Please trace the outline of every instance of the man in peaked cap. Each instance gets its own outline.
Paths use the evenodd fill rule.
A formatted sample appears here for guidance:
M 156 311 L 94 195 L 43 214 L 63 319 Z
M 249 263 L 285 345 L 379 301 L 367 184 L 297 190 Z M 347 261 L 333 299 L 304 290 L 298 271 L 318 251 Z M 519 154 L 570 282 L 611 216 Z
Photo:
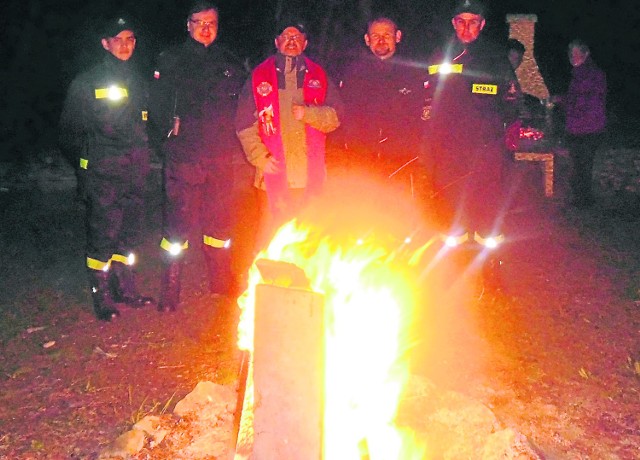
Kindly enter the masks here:
M 505 128 L 517 119 L 519 99 L 515 75 L 503 47 L 493 45 L 482 38 L 481 33 L 486 24 L 484 7 L 478 0 L 464 0 L 454 6 L 451 22 L 455 33 L 443 48 L 434 53 L 428 61 L 428 78 L 425 84 L 425 106 L 422 114 L 425 130 L 425 139 L 422 152 L 422 164 L 430 171 L 437 214 L 443 237 L 449 244 L 467 242 L 481 249 L 480 254 L 488 268 L 500 266 L 496 250 L 488 251 L 503 240 L 502 223 L 505 206 L 505 196 L 502 184 L 502 174 Z M 497 272 L 488 269 L 487 281 L 494 282 Z
M 240 96 L 236 118 L 236 130 L 248 160 L 256 169 L 254 186 L 265 192 L 262 199 L 268 206 L 268 215 L 271 222 L 265 230 L 272 229 L 297 213 L 309 198 L 321 192 L 325 179 L 325 140 L 327 133 L 334 131 L 339 125 L 341 105 L 337 91 L 322 67 L 303 54 L 308 44 L 307 30 L 303 22 L 295 18 L 286 17 L 278 23 L 277 35 L 274 42 L 277 52 L 256 67 L 247 81 Z
M 237 97 L 244 80 L 243 72 L 231 54 L 218 42 L 219 22 L 219 9 L 208 0 L 195 0 L 188 8 L 185 20 L 188 35 L 183 42 L 163 51 L 158 57 L 152 86 L 151 119 L 164 163 L 163 226 L 160 245 L 164 268 L 162 276 L 159 312 L 174 312 L 180 303 L 182 273 L 185 256 L 199 252 L 203 253 L 210 294 L 234 298 L 238 290 L 238 274 L 233 269 L 231 252 L 237 242 L 232 240 L 233 157 L 242 157 L 241 148 L 235 134 L 233 122 Z
M 460 14 L 465 13 L 473 14 L 485 17 L 485 7 L 480 1 L 476 0 L 463 0 L 456 3 L 452 12 L 452 17 L 455 17 Z
M 67 94 L 59 126 L 61 147 L 74 164 L 78 164 L 86 192 L 87 208 L 86 220 L 87 232 L 86 262 L 95 312 L 98 319 L 108 321 L 119 315 L 118 304 L 125 304 L 131 307 L 141 307 L 152 303 L 152 299 L 140 295 L 136 288 L 133 267 L 136 261 L 135 249 L 141 244 L 143 235 L 141 226 L 145 214 L 144 188 L 147 174 L 150 168 L 150 152 L 146 130 L 147 112 L 147 83 L 136 71 L 131 62 L 137 40 L 130 20 L 118 16 L 106 22 L 101 30 L 101 45 L 107 53 L 102 62 L 74 79 Z

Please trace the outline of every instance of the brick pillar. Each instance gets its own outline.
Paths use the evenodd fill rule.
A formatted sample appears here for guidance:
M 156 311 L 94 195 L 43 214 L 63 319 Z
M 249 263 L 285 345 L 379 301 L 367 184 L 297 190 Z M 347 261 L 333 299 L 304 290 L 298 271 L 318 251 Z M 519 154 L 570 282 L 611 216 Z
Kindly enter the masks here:
M 535 24 L 537 21 L 537 15 L 533 14 L 507 14 L 506 21 L 509 25 L 509 38 L 514 38 L 521 42 L 525 47 L 525 51 L 522 63 L 515 72 L 520 83 L 523 92 L 533 95 L 539 99 L 544 100 L 549 98 L 549 92 L 540 72 L 534 56 Z

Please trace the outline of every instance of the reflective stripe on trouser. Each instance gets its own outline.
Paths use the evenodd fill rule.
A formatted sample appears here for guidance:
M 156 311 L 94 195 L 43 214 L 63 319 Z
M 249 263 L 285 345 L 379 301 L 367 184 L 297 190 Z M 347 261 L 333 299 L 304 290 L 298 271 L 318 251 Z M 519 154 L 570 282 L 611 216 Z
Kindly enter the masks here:
M 86 253 L 89 258 L 101 261 L 108 261 L 116 254 L 127 254 L 130 249 L 140 246 L 144 239 L 144 233 L 143 224 L 145 220 L 144 192 L 145 176 L 132 178 L 131 173 L 126 171 L 131 167 L 133 159 L 125 161 L 119 158 L 110 163 L 100 164 L 94 164 L 95 168 L 90 171 L 83 171 L 85 175 L 85 189 L 87 197 L 87 249 Z M 98 172 L 109 170 L 112 176 L 103 176 Z
M 230 245 L 231 240 L 230 239 L 224 240 L 218 239 L 210 236 L 204 235 L 203 236 L 203 244 L 210 247 L 215 248 L 228 248 Z
M 90 269 L 98 271 L 108 271 L 110 267 L 110 260 L 105 262 L 90 257 L 86 257 L 86 266 Z
M 161 240 L 160 246 L 163 250 L 173 255 L 177 255 L 189 248 L 189 244 L 188 240 L 183 243 L 177 242 L 171 242 L 166 237 Z
M 461 234 L 456 234 L 454 235 L 442 233 L 439 236 L 442 241 L 449 246 L 457 246 L 464 243 L 469 240 L 469 233 L 465 232 Z
M 495 234 L 484 237 L 477 232 L 475 232 L 473 238 L 477 243 L 483 246 L 491 248 L 497 246 L 503 242 L 505 238 L 503 234 Z
M 490 248 L 495 247 L 502 243 L 505 239 L 504 235 L 500 233 L 498 234 L 493 234 L 483 237 L 479 232 L 473 232 L 473 240 L 480 245 Z M 449 235 L 442 233 L 439 235 L 441 240 L 446 244 L 451 247 L 460 245 L 468 241 L 470 237 L 469 232 L 457 235 Z
M 130 266 L 134 265 L 136 261 L 136 257 L 134 253 L 129 253 L 128 255 L 118 254 L 113 254 L 111 258 L 111 261 L 115 262 L 119 262 L 125 265 Z
M 231 234 L 231 216 L 230 209 L 232 196 L 231 183 L 231 178 L 203 163 L 183 164 L 169 162 L 165 168 L 165 184 L 163 234 L 170 242 L 181 242 L 189 240 L 194 244 L 200 244 L 201 235 L 228 238 Z M 204 241 L 205 246 L 213 246 Z

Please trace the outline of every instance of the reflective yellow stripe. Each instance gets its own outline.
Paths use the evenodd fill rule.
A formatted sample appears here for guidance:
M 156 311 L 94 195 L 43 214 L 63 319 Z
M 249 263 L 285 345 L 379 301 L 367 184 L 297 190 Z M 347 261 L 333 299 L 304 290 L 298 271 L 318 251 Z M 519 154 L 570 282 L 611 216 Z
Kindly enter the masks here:
M 133 266 L 136 262 L 136 255 L 133 253 L 129 253 L 128 255 L 118 254 L 113 254 L 110 260 L 110 261 L 119 262 L 125 265 L 129 266 Z
M 80 158 L 79 164 L 80 168 L 86 170 L 88 166 L 88 159 Z
M 95 89 L 95 99 L 103 99 L 107 98 L 115 100 L 123 98 L 128 97 L 128 90 L 125 88 L 114 86 L 106 88 L 99 88 Z
M 110 262 L 103 262 L 93 258 L 87 257 L 86 266 L 91 269 L 96 270 L 103 271 L 107 271 L 109 268 Z
M 481 94 L 497 95 L 498 88 L 497 85 L 483 84 L 473 84 L 472 89 L 472 93 Z
M 440 237 L 442 241 L 446 241 L 449 239 L 453 239 L 456 245 L 457 245 L 461 244 L 465 242 L 469 239 L 469 235 L 468 232 L 464 232 L 466 233 L 456 236 L 454 235 L 440 234 Z
M 428 72 L 430 76 L 437 73 L 449 74 L 447 73 L 462 73 L 463 69 L 463 64 L 441 64 L 435 65 L 428 66 Z
M 140 112 L 142 113 L 142 119 L 143 121 L 147 121 L 148 119 L 148 113 L 149 112 L 145 111 Z
M 491 239 L 495 240 L 496 243 L 501 243 L 503 242 L 505 238 L 503 234 L 499 234 L 494 236 L 491 236 L 484 238 L 478 233 L 476 231 L 474 234 L 474 240 L 478 243 L 482 245 L 486 244 L 487 240 Z
M 221 248 L 228 247 L 230 240 L 224 240 L 216 239 L 216 238 L 205 235 L 203 235 L 203 243 L 211 247 L 217 248 Z
M 172 243 L 165 238 L 163 238 L 161 242 L 160 247 L 164 250 L 168 252 L 170 251 L 174 243 Z M 187 240 L 181 245 L 181 249 L 184 250 L 188 249 L 189 245 Z
M 128 265 L 129 259 L 128 261 L 128 257 L 121 254 L 113 254 L 111 258 L 112 261 L 114 261 L 122 263 L 126 265 Z

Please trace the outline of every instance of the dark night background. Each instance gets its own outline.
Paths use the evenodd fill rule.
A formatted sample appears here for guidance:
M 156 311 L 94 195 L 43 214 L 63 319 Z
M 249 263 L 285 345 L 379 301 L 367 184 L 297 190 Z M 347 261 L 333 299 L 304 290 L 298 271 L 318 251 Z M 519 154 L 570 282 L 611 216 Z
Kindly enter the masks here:
M 127 11 L 145 28 L 137 32 L 138 46 L 134 58 L 151 77 L 154 56 L 169 44 L 184 40 L 187 36 L 185 11 L 190 1 L 164 0 L 149 1 L 41 0 L 14 0 L 5 6 L 0 24 L 2 36 L 0 82 L 0 161 L 25 161 L 38 152 L 55 146 L 56 126 L 63 98 L 71 78 L 104 56 L 97 31 L 102 19 Z M 296 12 L 305 18 L 311 32 L 308 53 L 331 69 L 347 54 L 363 47 L 362 36 L 369 13 L 384 13 L 396 18 L 405 35 L 399 51 L 418 60 L 451 33 L 448 14 L 453 2 L 434 0 L 324 0 L 219 0 L 220 18 L 219 42 L 237 55 L 239 60 L 252 66 L 273 50 L 274 20 L 283 10 Z M 535 54 L 540 69 L 552 94 L 561 93 L 566 86 L 570 70 L 566 57 L 566 45 L 573 38 L 580 37 L 590 43 L 595 60 L 607 73 L 609 85 L 609 110 L 615 123 L 624 123 L 640 118 L 640 2 L 591 0 L 486 0 L 488 24 L 484 33 L 499 41 L 507 38 L 506 13 L 537 13 Z

